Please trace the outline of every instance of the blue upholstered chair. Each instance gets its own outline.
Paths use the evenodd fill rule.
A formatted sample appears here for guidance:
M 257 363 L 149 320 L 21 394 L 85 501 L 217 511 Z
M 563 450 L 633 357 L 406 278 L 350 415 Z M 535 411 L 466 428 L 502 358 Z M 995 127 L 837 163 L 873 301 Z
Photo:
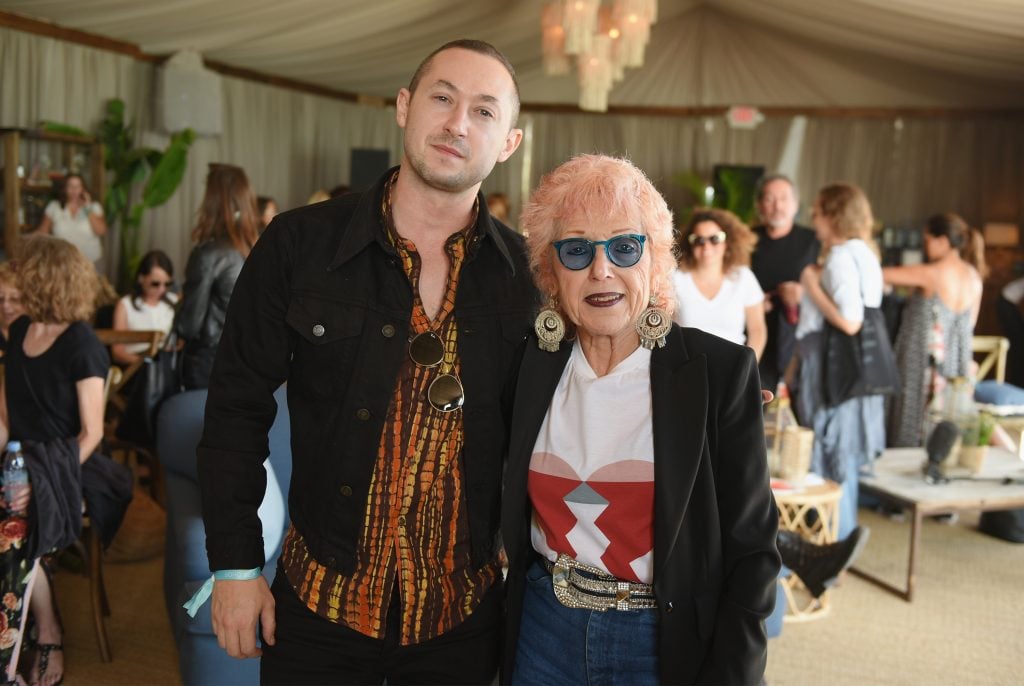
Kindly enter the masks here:
M 164 595 L 173 635 L 178 648 L 182 682 L 187 686 L 239 684 L 259 683 L 259 661 L 231 659 L 218 645 L 211 626 L 210 603 L 206 603 L 194 619 L 189 617 L 181 606 L 210 575 L 206 551 L 197 473 L 196 447 L 201 437 L 207 390 L 193 390 L 172 397 L 162 405 L 158 419 L 157 450 L 165 473 L 168 519 L 165 556 Z M 266 465 L 268 477 L 267 492 L 259 511 L 263 529 L 266 563 L 263 575 L 272 582 L 282 540 L 287 528 L 287 495 L 291 472 L 290 430 L 285 391 L 284 386 L 274 395 L 278 405 L 277 416 L 269 434 L 270 455 Z

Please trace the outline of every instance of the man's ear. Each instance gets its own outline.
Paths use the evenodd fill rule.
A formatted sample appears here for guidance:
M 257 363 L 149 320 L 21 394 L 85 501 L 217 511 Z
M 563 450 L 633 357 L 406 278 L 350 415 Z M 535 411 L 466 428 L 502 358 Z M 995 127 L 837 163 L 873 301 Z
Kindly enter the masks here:
M 512 128 L 506 136 L 505 144 L 497 160 L 500 163 L 505 161 L 517 150 L 523 139 L 523 130 L 516 128 Z
M 404 129 L 406 124 L 409 106 L 412 95 L 410 91 L 406 88 L 401 88 L 396 99 L 396 120 L 399 127 Z

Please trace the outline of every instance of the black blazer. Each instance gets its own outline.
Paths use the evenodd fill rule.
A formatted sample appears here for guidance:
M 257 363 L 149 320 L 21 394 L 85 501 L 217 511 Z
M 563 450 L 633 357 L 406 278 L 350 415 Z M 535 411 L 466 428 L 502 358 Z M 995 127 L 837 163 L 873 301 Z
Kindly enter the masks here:
M 776 576 L 781 568 L 775 542 L 779 518 L 769 485 L 759 379 L 753 351 L 694 329 L 673 326 L 665 347 L 653 351 L 651 369 L 655 466 L 654 582 L 659 614 L 659 668 L 662 684 L 756 684 L 761 680 L 767 660 L 764 620 L 774 608 Z M 530 541 L 531 508 L 527 492 L 528 467 L 538 432 L 569 356 L 571 345 L 565 342 L 555 354 L 541 351 L 532 337 L 527 343 L 516 389 L 503 502 L 503 537 L 511 564 L 507 581 L 507 624 L 503 679 L 511 678 L 521 614 L 525 572 L 534 556 Z

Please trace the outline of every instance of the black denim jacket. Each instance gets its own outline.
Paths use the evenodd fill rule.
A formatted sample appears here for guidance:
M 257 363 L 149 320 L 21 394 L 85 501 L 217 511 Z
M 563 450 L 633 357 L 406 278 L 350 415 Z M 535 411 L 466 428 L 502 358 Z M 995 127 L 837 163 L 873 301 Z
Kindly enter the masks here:
M 394 249 L 387 241 L 379 219 L 384 176 L 371 190 L 279 214 L 253 249 L 235 286 L 210 383 L 203 437 L 197 450 L 210 569 L 252 568 L 264 564 L 261 526 L 257 514 L 267 480 L 262 464 L 268 453 L 267 433 L 275 417 L 274 389 L 287 380 L 293 467 L 289 501 L 291 519 L 319 563 L 351 574 L 382 428 L 400 364 L 406 354 L 413 293 Z M 507 440 L 507 399 L 514 376 L 514 360 L 531 326 L 538 302 L 521 237 L 491 218 L 481 196 L 479 217 L 459 281 L 455 307 L 462 381 L 465 388 L 463 469 L 474 562 L 481 565 L 494 555 L 499 522 L 502 462 Z

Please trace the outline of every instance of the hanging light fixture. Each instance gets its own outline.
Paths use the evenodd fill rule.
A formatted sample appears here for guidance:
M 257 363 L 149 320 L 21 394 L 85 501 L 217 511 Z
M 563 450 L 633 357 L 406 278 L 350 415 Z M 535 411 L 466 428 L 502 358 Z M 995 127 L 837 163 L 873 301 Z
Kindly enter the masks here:
M 600 0 L 557 0 L 544 5 L 541 19 L 544 72 L 551 75 L 568 73 L 570 56 L 576 56 L 580 93 L 579 107 L 589 111 L 607 111 L 609 93 L 614 83 L 623 78 L 625 68 L 643 66 L 645 49 L 650 38 L 650 27 L 657 19 L 657 0 L 615 0 L 603 5 Z
M 620 52 L 622 56 L 622 63 L 624 67 L 642 67 L 644 60 L 644 53 L 650 37 L 650 26 L 657 18 L 657 7 L 656 0 L 615 0 L 612 11 L 613 21 L 621 31 L 620 42 Z
M 550 76 L 569 74 L 571 68 L 569 55 L 565 52 L 565 31 L 563 27 L 563 7 L 561 2 L 555 1 L 544 5 L 542 11 L 542 41 L 543 63 L 545 73 Z
M 597 28 L 598 10 L 601 0 L 562 0 L 563 9 L 562 18 L 565 31 L 565 51 L 567 55 L 577 55 L 590 52 L 592 39 Z
M 579 105 L 582 109 L 590 111 L 607 111 L 609 94 L 612 86 L 614 69 L 611 57 L 612 40 L 609 36 L 599 34 L 592 37 L 590 51 L 578 56 L 578 66 L 580 90 L 580 98 Z

